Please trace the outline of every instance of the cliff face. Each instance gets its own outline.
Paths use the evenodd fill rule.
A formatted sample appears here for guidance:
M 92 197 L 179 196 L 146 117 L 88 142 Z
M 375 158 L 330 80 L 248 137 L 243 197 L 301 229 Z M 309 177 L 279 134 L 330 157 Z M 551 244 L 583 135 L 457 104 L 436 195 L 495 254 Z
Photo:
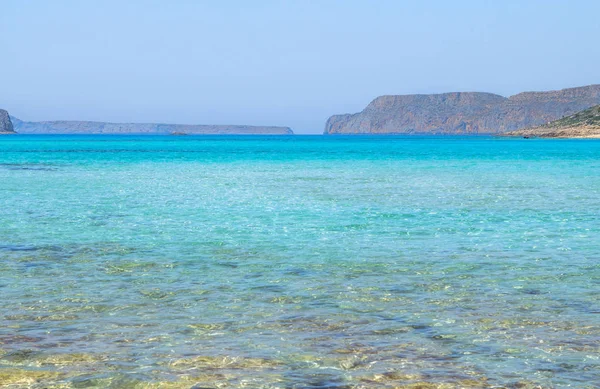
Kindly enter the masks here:
M 381 96 L 372 101 L 362 112 L 355 114 L 337 115 L 330 117 L 325 126 L 324 134 L 409 134 L 413 133 L 434 134 L 486 134 L 503 133 L 521 128 L 539 125 L 574 113 L 600 103 L 600 84 L 590 86 L 545 92 L 525 92 L 506 98 L 495 94 L 475 92 L 462 92 L 428 95 Z
M 536 127 L 523 129 L 506 133 L 505 135 L 510 136 L 538 137 L 553 138 L 600 138 L 600 104 L 593 107 L 555 121 Z
M 0 134 L 10 134 L 14 133 L 13 125 L 11 121 L 10 117 L 7 111 L 0 109 Z
M 228 125 L 190 125 L 168 124 L 144 123 L 113 123 L 82 121 L 58 121 L 26 122 L 15 119 L 15 129 L 18 133 L 27 134 L 150 134 L 188 134 L 192 135 L 197 134 L 265 134 L 280 135 L 293 134 L 292 130 L 288 127 L 262 126 Z

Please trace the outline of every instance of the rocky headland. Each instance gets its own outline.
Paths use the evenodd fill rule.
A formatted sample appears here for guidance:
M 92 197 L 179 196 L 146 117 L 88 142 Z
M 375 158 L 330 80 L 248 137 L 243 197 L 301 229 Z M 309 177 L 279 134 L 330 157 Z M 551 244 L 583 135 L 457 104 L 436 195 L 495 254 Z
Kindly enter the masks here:
M 0 134 L 4 135 L 5 134 L 14 134 L 14 130 L 12 122 L 10 117 L 7 111 L 5 110 L 0 109 Z
M 552 138 L 600 138 L 600 105 L 598 105 L 577 113 L 549 123 L 540 126 L 509 132 L 503 135 L 510 136 Z
M 283 135 L 293 134 L 293 131 L 288 127 L 266 126 L 228 125 L 196 125 L 174 124 L 144 123 L 116 123 L 85 121 L 52 121 L 30 122 L 22 121 L 13 117 L 14 128 L 17 133 L 24 134 L 128 134 L 167 135 L 171 134 L 182 135 L 208 135 L 215 134 L 248 135 L 254 134 Z
M 499 134 L 540 125 L 575 113 L 600 103 L 600 84 L 588 86 L 543 92 L 524 92 L 507 98 L 496 94 L 477 92 L 462 92 L 422 95 L 394 95 L 377 97 L 361 112 L 354 114 L 335 115 L 329 118 L 325 127 L 324 134 L 457 134 L 465 135 L 484 134 Z

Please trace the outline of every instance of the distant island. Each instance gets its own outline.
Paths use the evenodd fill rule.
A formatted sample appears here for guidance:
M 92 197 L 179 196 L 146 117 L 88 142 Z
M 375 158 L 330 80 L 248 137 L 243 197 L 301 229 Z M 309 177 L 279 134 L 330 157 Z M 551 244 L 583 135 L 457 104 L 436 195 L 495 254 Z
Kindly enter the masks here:
M 459 92 L 439 94 L 381 96 L 375 99 L 361 112 L 354 114 L 334 115 L 329 118 L 323 134 L 444 134 L 453 135 L 498 134 L 541 125 L 561 118 L 591 107 L 600 103 L 600 84 L 588 86 L 543 92 L 525 92 L 507 98 L 496 94 L 477 92 Z
M 9 115 L 7 111 L 0 109 L 0 135 L 9 134 L 14 134 L 14 129 Z
M 551 138 L 600 138 L 600 104 L 591 108 L 579 112 L 570 116 L 565 117 L 540 126 L 509 132 L 503 135 L 513 136 Z
M 599 107 L 600 103 L 600 84 L 543 92 L 524 92 L 507 98 L 496 94 L 481 92 L 456 92 L 439 94 L 393 95 L 376 97 L 363 111 L 353 114 L 335 115 L 327 119 L 324 135 L 393 134 L 455 135 L 497 135 L 539 137 L 600 137 Z M 224 134 L 237 135 L 294 135 L 290 127 L 234 125 L 198 125 L 151 123 L 118 123 L 87 121 L 51 121 L 29 122 L 9 116 L 8 112 L 0 109 L 0 134 L 126 134 L 171 135 L 175 136 Z
M 268 135 L 290 135 L 294 132 L 289 127 L 234 125 L 195 125 L 148 123 L 116 123 L 85 121 L 50 121 L 32 122 L 22 121 L 12 116 L 14 131 L 20 134 L 114 134 L 179 135 L 210 135 L 214 134 L 241 135 L 263 134 Z

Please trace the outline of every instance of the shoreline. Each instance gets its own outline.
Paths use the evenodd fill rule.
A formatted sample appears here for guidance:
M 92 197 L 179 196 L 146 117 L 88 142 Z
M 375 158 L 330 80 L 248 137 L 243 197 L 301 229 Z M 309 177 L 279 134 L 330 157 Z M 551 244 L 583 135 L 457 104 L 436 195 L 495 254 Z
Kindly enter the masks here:
M 518 130 L 504 134 L 504 136 L 513 137 L 551 138 L 562 139 L 600 139 L 600 127 L 594 126 L 578 126 L 574 127 L 561 127 L 553 128 L 541 127 L 523 130 Z

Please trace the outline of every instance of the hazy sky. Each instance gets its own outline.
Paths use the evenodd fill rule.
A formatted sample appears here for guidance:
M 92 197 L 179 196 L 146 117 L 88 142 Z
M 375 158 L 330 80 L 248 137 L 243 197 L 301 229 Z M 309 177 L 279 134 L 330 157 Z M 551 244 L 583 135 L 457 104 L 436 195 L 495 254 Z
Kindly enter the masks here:
M 600 83 L 600 1 L 505 0 L 439 1 L 363 0 L 246 1 L 138 0 L 66 1 L 0 0 L 0 106 L 22 120 L 54 120 L 58 119 L 171 123 L 285 125 L 300 133 L 321 133 L 330 114 L 357 112 L 378 95 L 464 91 L 485 91 L 508 95 L 527 90 L 544 90 Z

